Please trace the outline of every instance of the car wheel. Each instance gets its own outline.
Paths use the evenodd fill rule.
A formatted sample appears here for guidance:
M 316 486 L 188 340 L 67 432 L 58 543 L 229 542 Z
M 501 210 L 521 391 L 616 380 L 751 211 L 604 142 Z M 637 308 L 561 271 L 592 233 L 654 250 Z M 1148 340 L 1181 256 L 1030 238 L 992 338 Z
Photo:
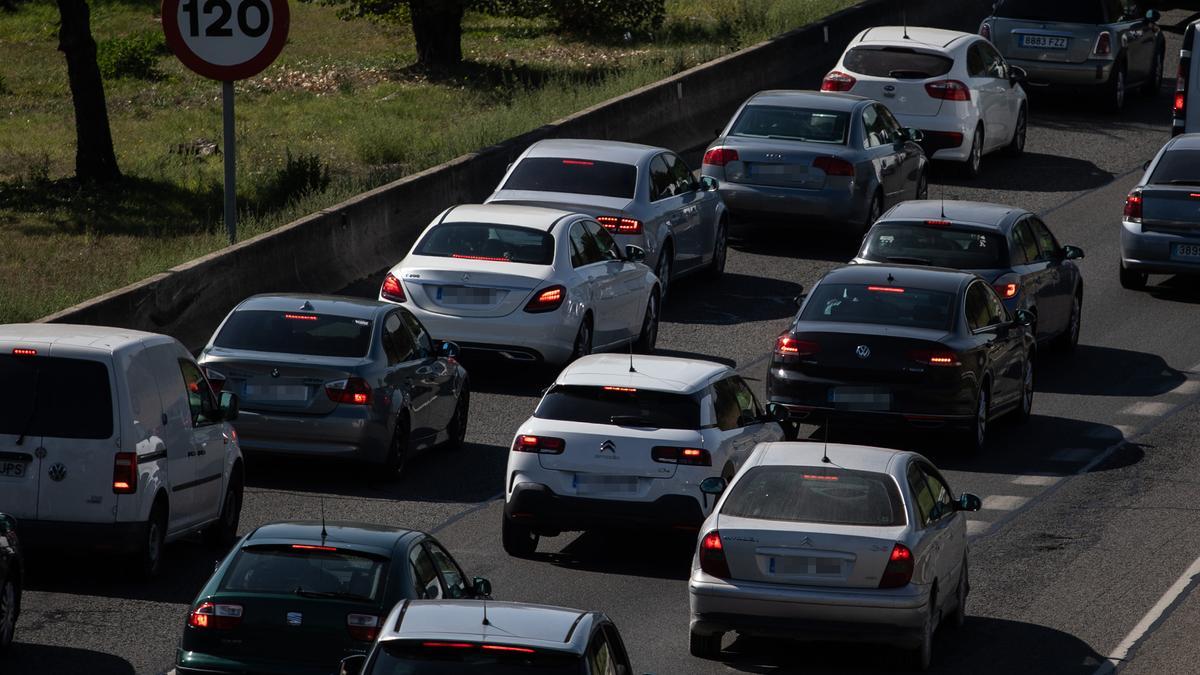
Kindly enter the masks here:
M 1131 290 L 1143 290 L 1146 286 L 1148 282 L 1148 273 L 1141 271 L 1128 269 L 1124 265 L 1120 265 L 1119 280 L 1122 287 Z
M 670 243 L 666 243 L 663 247 L 655 272 L 659 282 L 661 299 L 666 300 L 671 284 L 671 275 L 673 268 L 673 249 Z
M 716 659 L 720 656 L 722 644 L 723 634 L 719 633 L 708 635 L 700 634 L 692 630 L 689 635 L 689 650 L 692 656 L 707 659 Z
M 13 642 L 17 617 L 19 612 L 19 590 L 16 583 L 13 579 L 6 579 L 0 589 L 0 653 L 5 652 Z
M 979 452 L 985 447 L 988 427 L 988 417 L 990 413 L 990 382 L 985 380 L 976 399 L 975 412 L 971 426 L 964 434 L 964 443 L 968 452 Z
M 881 193 L 877 192 L 872 199 L 868 207 L 865 221 L 854 234 L 860 239 L 864 237 L 874 223 L 881 216 L 883 208 L 883 197 Z
M 401 416 L 397 421 L 392 440 L 389 445 L 387 455 L 384 461 L 384 479 L 389 480 L 398 480 L 402 477 L 410 452 L 410 430 L 407 416 Z
M 538 534 L 534 532 L 531 527 L 515 523 L 505 516 L 502 522 L 502 544 L 505 552 L 514 557 L 525 558 L 532 556 L 536 551 L 540 538 Z
M 1120 112 L 1124 106 L 1125 98 L 1126 76 L 1125 67 L 1123 63 L 1118 63 L 1114 68 L 1106 87 L 1106 106 L 1109 112 L 1114 113 Z
M 969 585 L 968 564 L 966 559 L 964 558 L 957 591 L 956 595 L 957 599 L 956 606 L 951 625 L 956 630 L 961 629 L 965 624 L 967 616 L 967 602 L 969 591 Z
M 934 623 L 934 615 L 936 603 L 936 594 L 931 596 L 929 609 L 925 616 L 920 635 L 918 645 L 911 649 L 908 654 L 909 668 L 914 671 L 921 672 L 927 671 L 932 662 L 933 642 L 935 624 Z
M 204 534 L 206 543 L 215 548 L 227 548 L 235 541 L 240 520 L 240 514 L 243 496 L 243 489 L 240 476 L 232 476 L 223 501 L 219 519 L 208 527 Z
M 1164 59 L 1162 52 L 1156 52 L 1153 63 L 1153 70 L 1149 79 L 1143 84 L 1142 93 L 1145 97 L 1154 97 L 1158 95 L 1161 90 L 1163 77 Z
M 968 158 L 964 165 L 963 170 L 965 177 L 973 179 L 978 177 L 981 173 L 982 167 L 983 145 L 983 133 L 982 129 L 977 127 L 972 138 L 972 144 Z
M 1067 328 L 1057 341 L 1057 346 L 1064 351 L 1071 351 L 1077 346 L 1081 328 L 1082 297 L 1077 292 L 1073 297 L 1071 312 Z
M 161 568 L 161 560 L 165 543 L 165 538 L 167 523 L 166 511 L 161 502 L 154 506 L 144 529 L 142 542 L 136 555 L 137 568 L 143 578 L 151 578 L 157 576 Z
M 464 446 L 467 427 L 469 419 L 470 393 L 468 382 L 464 380 L 453 415 L 447 430 L 448 434 L 447 447 L 452 450 L 460 449 Z
M 1032 354 L 1027 356 L 1022 378 L 1021 398 L 1018 406 L 1015 411 L 1015 416 L 1018 423 L 1024 423 L 1030 418 L 1031 414 L 1034 396 L 1034 366 L 1035 362 Z
M 636 351 L 643 354 L 649 354 L 654 351 L 659 329 L 659 300 L 657 291 L 652 289 L 648 299 L 640 334 L 634 345 Z
M 1011 142 L 1007 148 L 1007 154 L 1014 156 L 1018 156 L 1024 153 L 1027 135 L 1027 117 L 1026 110 L 1021 108 Z
M 916 193 L 916 199 L 921 200 L 928 199 L 929 188 L 928 183 L 928 177 L 926 172 L 922 172 L 919 176 Z
M 727 259 L 728 237 L 728 225 L 726 220 L 722 219 L 718 225 L 714 247 L 714 251 L 712 261 L 706 271 L 706 276 L 711 279 L 719 278 L 723 274 L 726 264 Z
M 575 339 L 571 360 L 572 362 L 587 355 L 591 354 L 592 348 L 592 329 L 590 317 L 585 317 L 581 323 Z

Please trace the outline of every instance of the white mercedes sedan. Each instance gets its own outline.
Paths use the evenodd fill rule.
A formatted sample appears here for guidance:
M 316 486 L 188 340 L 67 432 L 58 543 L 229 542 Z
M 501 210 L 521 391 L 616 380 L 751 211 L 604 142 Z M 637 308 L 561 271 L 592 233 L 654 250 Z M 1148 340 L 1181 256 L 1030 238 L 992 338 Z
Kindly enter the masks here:
M 454 341 L 465 352 L 487 352 L 512 361 L 562 364 L 595 351 L 629 345 L 640 352 L 652 352 L 657 338 L 661 295 L 657 278 L 643 263 L 645 250 L 631 245 L 622 250 L 610 233 L 590 216 L 545 208 L 488 204 L 455 206 L 442 213 L 427 227 L 406 257 L 386 274 L 378 299 L 406 305 L 436 339 Z
M 964 493 L 956 499 L 944 478 L 928 460 L 917 453 L 869 447 L 806 442 L 761 443 L 726 489 L 723 478 L 707 478 L 701 489 L 722 496 L 701 530 L 690 579 L 690 649 L 694 656 L 717 658 L 725 632 L 792 639 L 883 643 L 906 649 L 914 668 L 924 670 L 931 662 L 933 634 L 944 621 L 960 626 L 965 618 L 968 585 L 965 511 L 978 510 L 980 498 Z

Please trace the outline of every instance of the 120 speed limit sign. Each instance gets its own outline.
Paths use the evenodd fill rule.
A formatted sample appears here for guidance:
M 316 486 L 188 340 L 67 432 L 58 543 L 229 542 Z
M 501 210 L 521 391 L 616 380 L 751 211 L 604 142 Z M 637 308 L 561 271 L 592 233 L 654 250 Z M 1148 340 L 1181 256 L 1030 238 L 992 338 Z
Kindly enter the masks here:
M 280 53 L 286 41 L 289 23 L 289 10 L 286 0 L 163 0 L 161 11 L 162 22 L 167 44 L 178 58 L 189 68 L 199 74 L 214 80 L 227 81 L 249 78 L 265 69 Z

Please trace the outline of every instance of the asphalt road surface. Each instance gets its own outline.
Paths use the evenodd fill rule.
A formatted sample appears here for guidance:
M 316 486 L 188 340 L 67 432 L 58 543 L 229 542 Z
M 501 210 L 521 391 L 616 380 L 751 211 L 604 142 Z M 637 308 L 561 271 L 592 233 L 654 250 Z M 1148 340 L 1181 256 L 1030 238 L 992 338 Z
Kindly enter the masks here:
M 1194 638 L 1200 600 L 1191 594 L 1200 548 L 1200 458 L 1193 451 L 1200 423 L 1200 281 L 1156 276 L 1145 293 L 1122 290 L 1117 281 L 1119 218 L 1125 196 L 1147 161 L 1168 137 L 1170 99 L 1165 88 L 1154 100 L 1131 95 L 1127 111 L 1114 118 L 1087 100 L 1033 98 L 1026 156 L 986 158 L 983 177 L 969 183 L 945 169 L 934 174 L 930 196 L 1010 203 L 1042 214 L 1062 242 L 1085 248 L 1083 329 L 1079 349 L 1070 356 L 1045 352 L 1040 360 L 1033 418 L 1027 425 L 997 424 L 988 450 L 969 458 L 919 437 L 883 437 L 832 429 L 834 439 L 914 448 L 930 454 L 956 490 L 980 494 L 984 508 L 970 517 L 972 591 L 966 628 L 940 634 L 933 672 L 1093 675 L 1118 667 L 1127 674 L 1197 673 L 1200 646 Z M 414 460 L 400 484 L 374 483 L 366 472 L 329 462 L 250 460 L 242 530 L 275 520 L 319 517 L 387 523 L 433 531 L 471 574 L 491 578 L 497 598 L 599 609 L 609 614 L 622 630 L 637 672 L 672 673 L 774 672 L 853 673 L 893 670 L 897 654 L 884 648 L 726 639 L 725 661 L 702 661 L 688 656 L 686 579 L 695 537 L 646 534 L 568 534 L 542 541 L 536 560 L 516 560 L 505 555 L 500 544 L 502 474 L 512 433 L 529 414 L 551 374 L 520 367 L 475 367 L 468 447 L 454 454 L 431 453 Z M 149 586 L 132 581 L 113 563 L 87 555 L 65 560 L 34 559 L 14 649 L 0 664 L 3 674 L 156 673 L 170 670 L 188 606 L 219 557 L 198 543 L 184 542 L 168 547 L 164 577 Z M 745 224 L 735 229 L 725 277 L 718 282 L 686 281 L 673 287 L 659 338 L 660 353 L 706 357 L 728 362 L 761 386 L 768 351 L 795 311 L 792 298 L 827 270 L 853 256 L 856 242 L 827 231 Z M 1169 34 L 1166 73 L 1175 73 L 1180 36 Z M 1163 25 L 1184 21 L 1188 13 L 1172 10 Z M 373 296 L 378 280 L 354 288 Z

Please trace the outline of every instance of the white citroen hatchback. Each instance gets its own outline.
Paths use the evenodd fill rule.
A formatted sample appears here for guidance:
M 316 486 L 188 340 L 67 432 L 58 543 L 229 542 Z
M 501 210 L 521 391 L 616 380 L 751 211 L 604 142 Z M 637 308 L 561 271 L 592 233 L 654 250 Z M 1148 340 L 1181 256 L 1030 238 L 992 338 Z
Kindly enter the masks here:
M 629 526 L 696 529 L 715 502 L 700 491 L 700 483 L 708 477 L 732 478 L 758 442 L 777 441 L 784 435 L 778 423 L 766 415 L 750 388 L 730 367 L 709 361 L 666 357 L 608 354 L 583 357 L 564 369 L 514 438 L 506 475 L 506 504 L 503 519 L 503 546 L 511 555 L 526 556 L 535 552 L 540 537 L 567 531 Z

